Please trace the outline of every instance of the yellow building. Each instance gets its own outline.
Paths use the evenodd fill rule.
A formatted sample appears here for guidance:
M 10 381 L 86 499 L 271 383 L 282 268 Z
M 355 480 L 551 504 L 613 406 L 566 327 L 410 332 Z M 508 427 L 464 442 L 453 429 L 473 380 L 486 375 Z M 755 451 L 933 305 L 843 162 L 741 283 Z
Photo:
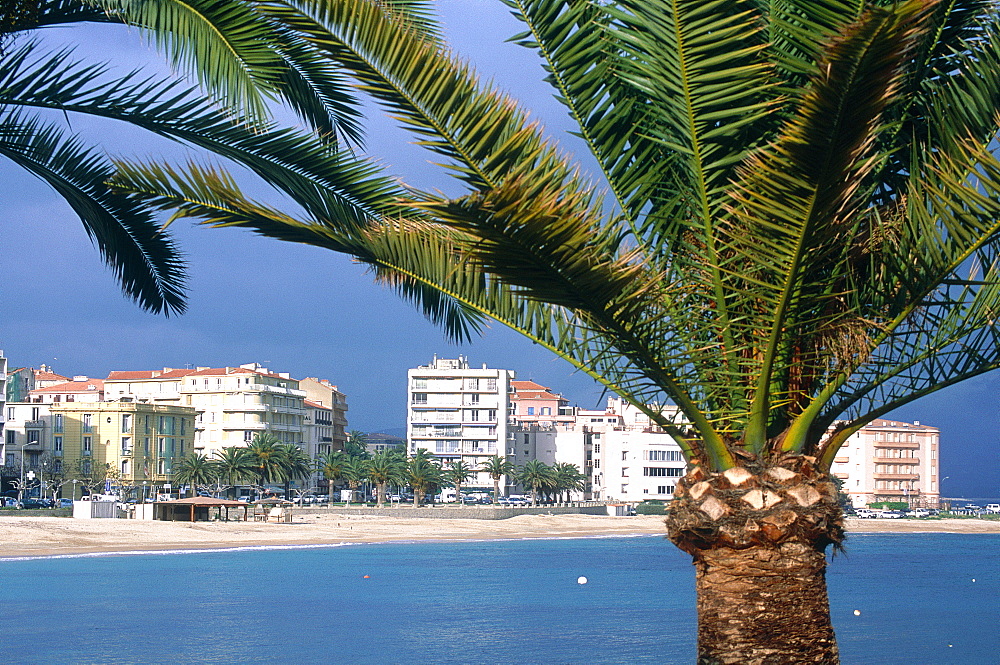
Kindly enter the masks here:
M 170 481 L 175 461 L 193 451 L 196 409 L 189 407 L 122 400 L 118 401 L 52 403 L 49 407 L 52 432 L 52 456 L 67 470 L 79 469 L 86 475 L 106 464 L 109 477 L 122 487 L 134 490 L 136 494 L 157 491 Z

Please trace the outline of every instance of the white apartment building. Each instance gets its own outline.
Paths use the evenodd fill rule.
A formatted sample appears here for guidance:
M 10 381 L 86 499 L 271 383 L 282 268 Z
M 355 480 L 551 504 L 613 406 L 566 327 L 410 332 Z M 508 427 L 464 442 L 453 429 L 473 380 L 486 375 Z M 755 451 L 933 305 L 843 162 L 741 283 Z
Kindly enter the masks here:
M 914 507 L 937 507 L 940 495 L 939 480 L 939 457 L 940 429 L 916 422 L 912 423 L 877 419 L 852 435 L 838 453 L 831 470 L 832 474 L 843 481 L 843 491 L 849 495 L 855 507 L 864 507 L 871 503 L 884 501 L 905 502 Z
M 285 373 L 272 373 L 254 362 L 237 367 L 181 369 L 165 368 L 161 371 L 112 371 L 105 381 L 105 395 L 110 401 L 125 396 L 156 403 L 189 406 L 197 409 L 194 449 L 210 456 L 223 447 L 246 446 L 257 432 L 269 431 L 285 443 L 304 444 L 306 410 L 304 402 L 307 393 L 299 388 L 299 382 Z
M 533 458 L 550 465 L 557 463 L 574 463 L 587 477 L 585 490 L 577 494 L 573 499 L 632 502 L 672 499 L 677 480 L 686 473 L 686 463 L 680 448 L 672 437 L 653 424 L 646 415 L 620 398 L 611 397 L 605 411 L 577 409 L 574 423 L 566 426 L 551 427 L 528 423 L 520 423 L 514 427 L 508 440 L 508 459 L 519 466 Z M 675 407 L 664 407 L 670 411 L 676 413 Z
M 508 433 L 507 415 L 510 408 L 510 382 L 517 375 L 511 370 L 470 367 L 467 358 L 442 359 L 435 356 L 431 364 L 407 370 L 408 397 L 407 440 L 410 455 L 421 449 L 426 449 L 445 464 L 462 459 L 470 467 L 477 468 L 490 457 L 503 452 Z M 470 488 L 492 488 L 492 479 L 481 473 L 466 485 Z

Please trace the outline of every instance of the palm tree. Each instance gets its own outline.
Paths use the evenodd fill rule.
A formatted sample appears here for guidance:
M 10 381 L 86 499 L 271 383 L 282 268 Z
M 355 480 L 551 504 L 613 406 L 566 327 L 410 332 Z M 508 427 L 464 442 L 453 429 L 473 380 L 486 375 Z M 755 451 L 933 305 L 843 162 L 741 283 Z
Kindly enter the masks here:
M 345 452 L 349 455 L 366 459 L 370 458 L 371 454 L 368 451 L 366 445 L 366 433 L 359 430 L 352 430 L 347 433 L 347 439 L 345 445 Z
M 460 507 L 464 506 L 461 490 L 462 485 L 467 481 L 475 477 L 477 472 L 474 468 L 470 467 L 464 460 L 459 459 L 447 465 L 444 469 L 444 478 L 454 486 L 456 491 L 456 498 Z
M 247 451 L 253 461 L 254 471 L 258 485 L 263 486 L 270 483 L 284 483 L 287 478 L 286 461 L 285 457 L 287 452 L 279 438 L 272 433 L 264 431 L 255 433 L 251 441 L 247 447 Z
M 494 455 L 483 463 L 479 470 L 492 478 L 494 485 L 493 504 L 498 503 L 500 496 L 500 479 L 504 476 L 512 476 L 516 471 L 516 467 L 513 463 L 498 455 Z
M 285 494 L 285 500 L 289 499 L 290 493 L 290 483 L 294 480 L 301 480 L 308 481 L 313 471 L 313 461 L 300 446 L 290 443 L 280 444 L 281 454 L 281 463 L 283 470 L 283 478 Z
M 331 505 L 334 501 L 335 483 L 343 477 L 345 464 L 347 463 L 348 455 L 341 451 L 331 451 L 320 456 L 316 463 L 316 468 L 328 480 L 328 498 Z
M 255 478 L 255 468 L 253 458 L 247 448 L 239 447 L 225 447 L 220 450 L 216 451 L 214 460 L 215 472 L 221 483 L 226 485 L 233 489 L 239 486 L 253 482 Z
M 572 492 L 577 491 L 582 491 L 585 487 L 586 476 L 582 473 L 577 465 L 565 462 L 554 464 L 555 480 L 555 491 L 560 495 L 566 491 L 566 501 L 568 504 Z M 559 499 L 561 502 L 561 495 Z
M 347 483 L 352 495 L 362 483 L 368 480 L 369 476 L 369 466 L 370 460 L 357 456 L 349 456 L 343 466 L 342 476 Z M 347 505 L 350 505 L 350 498 L 347 499 Z
M 116 169 L 98 146 L 90 147 L 32 110 L 54 110 L 68 117 L 83 114 L 132 124 L 157 134 L 242 162 L 254 170 L 267 170 L 266 161 L 253 156 L 254 146 L 276 138 L 288 135 L 269 131 L 267 102 L 278 98 L 321 137 L 316 146 L 360 143 L 358 101 L 333 62 L 321 57 L 320 51 L 293 28 L 291 3 L 253 3 L 237 0 L 218 2 L 207 0 L 62 0 L 58 2 L 15 2 L 0 8 L 0 153 L 50 185 L 70 205 L 128 296 L 149 312 L 183 313 L 186 267 L 168 231 L 145 204 L 107 186 Z M 141 29 L 175 66 L 188 70 L 200 82 L 200 88 L 178 82 L 174 76 L 135 71 L 121 76 L 109 75 L 106 64 L 80 62 L 70 50 L 47 52 L 30 36 L 44 27 L 89 22 L 127 24 Z M 396 8 L 415 25 L 421 25 L 419 13 L 402 1 Z
M 197 485 L 208 485 L 214 482 L 217 477 L 218 470 L 216 465 L 212 463 L 208 456 L 198 452 L 193 452 L 179 460 L 174 468 L 173 477 L 178 483 L 190 485 L 191 491 L 190 497 L 197 496 Z
M 517 475 L 518 482 L 531 489 L 532 497 L 532 505 L 537 507 L 539 491 L 544 491 L 554 486 L 556 478 L 554 469 L 539 460 L 529 460 L 518 470 Z
M 372 456 L 367 465 L 368 479 L 376 485 L 376 502 L 378 507 L 382 507 L 385 501 L 386 491 L 387 486 L 391 484 L 401 484 L 405 481 L 406 463 L 403 457 L 395 451 L 379 451 Z
M 415 508 L 419 506 L 424 496 L 430 493 L 436 492 L 437 488 L 444 483 L 444 472 L 440 465 L 429 455 L 421 455 L 419 450 L 417 455 L 410 457 L 407 463 L 406 476 L 408 482 L 414 493 L 413 504 Z
M 794 0 L 789 2 L 520 0 L 511 4 L 527 30 L 516 39 L 541 55 L 552 83 L 596 161 L 607 191 L 590 186 L 512 99 L 478 81 L 470 67 L 365 0 L 344 0 L 335 4 L 308 3 L 318 23 L 314 39 L 413 131 L 467 190 L 462 197 L 417 191 L 386 216 L 369 200 L 332 214 L 322 183 L 312 194 L 296 184 L 299 219 L 247 200 L 216 171 L 195 166 L 178 175 L 137 164 L 122 172 L 121 186 L 155 205 L 216 224 L 248 227 L 269 236 L 350 254 L 411 299 L 458 340 L 473 335 L 489 316 L 545 346 L 632 403 L 674 438 L 690 464 L 668 515 L 668 537 L 696 561 L 699 614 L 699 658 L 705 662 L 833 662 L 838 658 L 825 587 L 825 549 L 843 540 L 843 523 L 829 469 L 843 444 L 864 425 L 929 393 L 1000 367 L 1000 261 L 1000 162 L 992 151 L 1000 109 L 1000 16 L 991 2 Z

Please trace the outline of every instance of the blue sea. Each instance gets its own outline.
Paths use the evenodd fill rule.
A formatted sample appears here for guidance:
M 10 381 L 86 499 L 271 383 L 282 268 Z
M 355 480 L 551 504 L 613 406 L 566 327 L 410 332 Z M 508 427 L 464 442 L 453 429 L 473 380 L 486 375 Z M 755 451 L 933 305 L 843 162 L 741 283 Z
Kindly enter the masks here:
M 659 536 L 448 543 L 404 543 L 305 548 L 0 560 L 0 663 L 312 663 L 497 664 L 693 663 L 695 659 L 695 603 L 691 560 Z M 943 534 L 856 534 L 849 537 L 847 553 L 835 556 L 828 574 L 832 611 L 844 664 L 999 664 L 1000 652 L 1000 536 Z

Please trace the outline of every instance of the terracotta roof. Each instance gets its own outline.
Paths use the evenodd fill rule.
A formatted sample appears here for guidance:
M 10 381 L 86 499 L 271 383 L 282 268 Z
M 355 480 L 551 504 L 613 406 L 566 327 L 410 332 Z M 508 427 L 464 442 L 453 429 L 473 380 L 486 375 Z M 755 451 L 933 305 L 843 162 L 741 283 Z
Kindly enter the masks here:
M 69 377 L 67 377 L 50 372 L 44 372 L 39 370 L 35 372 L 35 381 L 48 381 L 55 380 L 70 381 Z
M 510 383 L 513 388 L 518 392 L 525 391 L 537 391 L 546 392 L 550 391 L 550 388 L 529 380 L 512 380 Z
M 205 506 L 247 506 L 246 502 L 210 497 L 197 496 L 188 498 L 157 502 L 160 504 L 186 505 Z
M 168 371 L 160 370 L 126 371 L 114 371 L 110 372 L 106 380 L 112 381 L 119 380 L 117 381 L 126 380 L 131 381 L 161 379 L 172 379 L 184 377 L 194 372 L 194 370 L 186 369 L 178 369 L 164 368 Z
M 324 405 L 320 403 L 315 402 L 305 399 L 304 402 L 305 406 L 311 408 L 317 408 L 332 411 L 332 407 Z
M 85 381 L 70 381 L 43 388 L 37 388 L 31 391 L 32 394 L 39 393 L 91 393 L 104 390 L 104 383 L 102 379 L 93 379 L 89 378 Z M 95 387 L 89 390 L 89 386 Z

